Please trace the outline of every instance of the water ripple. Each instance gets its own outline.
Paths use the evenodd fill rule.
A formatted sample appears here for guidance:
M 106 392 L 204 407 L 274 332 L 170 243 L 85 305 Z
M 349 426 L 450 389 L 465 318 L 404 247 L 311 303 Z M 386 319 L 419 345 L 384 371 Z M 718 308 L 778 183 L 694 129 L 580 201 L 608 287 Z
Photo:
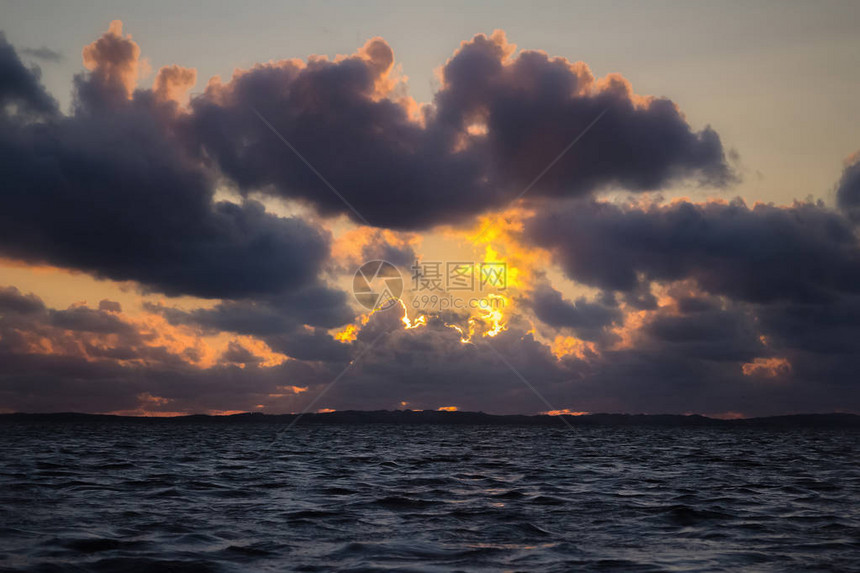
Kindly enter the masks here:
M 585 428 L 430 426 L 293 427 L 264 457 L 256 458 L 279 428 L 269 423 L 227 426 L 203 422 L 187 425 L 76 422 L 57 425 L 22 422 L 4 425 L 0 445 L 0 571 L 322 571 L 449 571 L 542 570 L 693 571 L 747 569 L 774 571 L 815 569 L 856 570 L 860 561 L 860 470 L 857 431 L 700 428 Z

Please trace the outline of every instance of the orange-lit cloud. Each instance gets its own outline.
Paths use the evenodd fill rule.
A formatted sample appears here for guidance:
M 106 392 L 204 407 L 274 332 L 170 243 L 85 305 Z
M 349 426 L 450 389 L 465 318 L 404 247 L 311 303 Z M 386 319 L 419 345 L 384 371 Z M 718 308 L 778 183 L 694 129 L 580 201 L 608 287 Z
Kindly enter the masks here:
M 155 396 L 148 392 L 144 392 L 137 395 L 138 407 L 133 409 L 106 412 L 106 414 L 122 416 L 153 417 L 175 417 L 189 415 L 188 411 L 175 411 L 160 409 L 168 405 L 172 400 L 159 396 Z
M 373 38 L 351 55 L 274 61 L 235 72 L 231 81 L 210 80 L 202 99 L 174 116 L 152 101 L 185 103 L 197 71 L 176 65 L 160 68 L 150 88 L 135 89 L 145 66 L 137 45 L 116 20 L 103 36 L 82 50 L 86 73 L 76 78 L 73 110 L 14 125 L 23 141 L 9 140 L 11 167 L 25 192 L 2 195 L 3 252 L 85 269 L 92 283 L 71 288 L 69 278 L 38 262 L 30 268 L 48 290 L 63 291 L 62 304 L 39 305 L 9 290 L 0 317 L 0 357 L 16 359 L 17 378 L 3 374 L 21 409 L 32 405 L 28 376 L 44 364 L 68 367 L 56 388 L 95 389 L 108 397 L 98 409 L 153 415 L 293 408 L 359 357 L 365 360 L 349 371 L 363 392 L 333 391 L 328 405 L 347 410 L 353 401 L 365 405 L 452 404 L 518 409 L 524 389 L 492 351 L 495 347 L 555 402 L 570 403 L 570 380 L 577 380 L 577 404 L 594 412 L 608 404 L 626 410 L 655 411 L 664 403 L 676 411 L 747 412 L 742 377 L 787 378 L 813 386 L 832 372 L 848 372 L 856 353 L 850 335 L 859 315 L 857 226 L 843 213 L 812 201 L 787 207 L 715 199 L 702 202 L 642 195 L 628 202 L 607 200 L 603 190 L 620 188 L 636 193 L 671 188 L 677 175 L 721 186 L 732 179 L 719 136 L 709 128 L 695 132 L 673 101 L 638 95 L 620 74 L 596 79 L 586 64 L 515 48 L 500 31 L 465 42 L 440 72 L 441 88 L 426 107 L 410 98 L 392 49 L 382 38 Z M 398 310 L 358 315 L 347 284 L 356 265 L 374 257 L 401 263 L 438 259 L 432 249 L 449 259 L 506 265 L 504 289 L 469 293 L 497 305 L 427 311 L 405 296 Z M 319 193 L 305 164 L 287 160 L 267 126 L 246 118 L 251 102 L 316 164 L 336 147 L 338 160 L 319 167 L 375 226 L 361 226 L 333 193 Z M 579 146 L 533 187 L 529 183 L 605 105 L 609 111 L 590 145 Z M 572 320 L 552 322 L 535 302 L 543 284 L 560 303 L 542 308 L 571 309 Z M 120 289 L 110 278 L 128 282 L 123 302 L 102 296 L 93 283 Z M 206 302 L 171 299 L 171 306 L 148 304 L 156 293 L 205 297 Z M 759 384 L 759 410 L 788 385 Z M 391 345 L 362 354 L 379 330 L 391 336 Z M 83 239 L 91 228 L 105 229 L 98 242 Z M 590 331 L 577 322 L 590 308 L 593 313 Z M 70 394 L 36 404 L 68 404 Z M 123 388 L 122 401 L 111 398 L 114 388 Z M 834 389 L 850 399 L 853 389 Z M 549 414 L 584 414 L 564 409 Z
M 275 367 L 288 359 L 285 355 L 275 352 L 263 341 L 248 335 L 205 334 L 194 327 L 170 324 L 162 315 L 150 313 L 125 314 L 120 303 L 103 299 L 96 308 L 89 307 L 85 301 L 76 302 L 63 311 L 48 309 L 40 313 L 29 315 L 26 322 L 17 322 L 14 341 L 7 341 L 18 353 L 76 357 L 92 361 L 114 360 L 123 365 L 183 364 L 202 369 L 210 368 L 221 363 L 233 363 L 243 367 L 248 364 L 264 368 Z M 42 304 L 38 297 L 30 295 L 35 304 Z M 21 300 L 28 300 L 21 294 Z
M 274 351 L 263 341 L 251 336 L 245 335 L 241 336 L 234 336 L 228 343 L 226 349 L 222 351 L 220 358 L 222 362 L 235 364 L 242 368 L 251 365 L 266 368 L 270 368 L 281 364 L 289 358 L 285 355 Z
M 309 388 L 303 387 L 286 385 L 284 386 L 279 386 L 276 388 L 282 392 L 278 393 L 274 393 L 268 394 L 268 398 L 282 398 L 289 395 L 297 395 L 301 393 L 306 392 Z
M 759 357 L 753 361 L 742 365 L 742 371 L 745 376 L 768 378 L 775 378 L 787 375 L 791 372 L 792 367 L 789 361 L 785 358 L 779 358 L 775 357 L 769 358 L 763 358 Z
M 414 256 L 414 251 L 421 242 L 421 236 L 416 233 L 407 233 L 363 226 L 344 232 L 337 237 L 332 246 L 332 258 L 348 271 L 353 272 L 361 265 L 372 260 L 384 260 L 395 265 L 410 265 Z
M 130 34 L 123 36 L 123 23 L 119 20 L 115 20 L 110 23 L 108 31 L 97 40 L 83 48 L 82 57 L 84 66 L 89 70 L 99 75 L 103 81 L 110 85 L 119 87 L 124 91 L 127 98 L 131 97 L 141 72 L 140 48 L 132 39 Z
M 161 67 L 157 73 L 153 86 L 153 91 L 157 98 L 162 101 L 174 101 L 181 104 L 185 102 L 188 92 L 194 85 L 197 79 L 197 74 L 196 69 L 183 67 L 176 65 Z
M 573 336 L 558 335 L 552 342 L 551 347 L 552 352 L 556 357 L 561 358 L 568 356 L 573 356 L 581 360 L 588 360 L 598 358 L 600 353 L 595 342 L 588 341 L 584 341 Z
M 148 392 L 138 394 L 138 399 L 143 403 L 158 406 L 162 406 L 167 404 L 172 401 L 167 398 L 152 395 Z
M 582 411 L 574 411 L 567 409 L 560 409 L 558 410 L 553 410 L 542 412 L 540 413 L 544 415 L 555 416 L 563 415 L 576 416 L 590 415 L 590 412 Z

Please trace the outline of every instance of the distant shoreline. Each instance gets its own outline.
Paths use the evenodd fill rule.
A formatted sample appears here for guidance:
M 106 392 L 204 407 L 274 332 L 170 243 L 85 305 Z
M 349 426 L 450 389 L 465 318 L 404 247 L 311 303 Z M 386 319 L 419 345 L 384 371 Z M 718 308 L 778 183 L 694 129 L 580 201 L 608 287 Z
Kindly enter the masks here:
M 605 414 L 564 415 L 565 420 L 559 420 L 560 416 L 538 415 L 498 415 L 479 412 L 463 412 L 394 410 L 364 411 L 346 410 L 333 412 L 304 414 L 296 425 L 351 425 L 374 424 L 403 425 L 477 425 L 504 426 L 545 426 L 564 427 L 564 421 L 575 427 L 612 426 L 689 427 L 756 428 L 760 427 L 779 428 L 860 428 L 860 415 L 841 413 L 817 414 L 801 414 L 733 419 L 711 418 L 699 415 L 645 414 Z M 171 417 L 139 416 L 119 416 L 107 414 L 65 413 L 22 413 L 0 414 L 0 423 L 29 422 L 59 423 L 80 422 L 97 422 L 112 423 L 119 422 L 175 424 L 202 423 L 231 424 L 266 423 L 291 423 L 299 414 L 277 414 L 247 413 L 228 415 L 205 415 L 199 414 Z

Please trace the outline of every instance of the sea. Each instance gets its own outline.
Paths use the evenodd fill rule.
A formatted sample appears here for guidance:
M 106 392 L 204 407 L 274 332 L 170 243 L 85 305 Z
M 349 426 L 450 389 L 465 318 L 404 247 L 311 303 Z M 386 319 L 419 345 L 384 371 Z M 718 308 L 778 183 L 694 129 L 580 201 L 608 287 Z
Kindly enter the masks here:
M 860 571 L 860 433 L 856 429 L 641 427 L 551 427 L 460 425 L 297 425 L 288 429 L 276 423 L 226 424 L 80 420 L 57 423 L 24 420 L 0 424 L 0 571 L 192 572 L 327 571 Z

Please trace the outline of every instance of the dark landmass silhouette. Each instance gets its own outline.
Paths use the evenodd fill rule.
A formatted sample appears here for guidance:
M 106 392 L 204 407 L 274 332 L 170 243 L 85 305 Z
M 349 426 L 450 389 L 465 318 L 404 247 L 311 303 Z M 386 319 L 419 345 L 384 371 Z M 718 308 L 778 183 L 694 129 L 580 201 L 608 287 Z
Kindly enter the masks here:
M 324 413 L 279 414 L 248 413 L 212 416 L 199 414 L 174 417 L 144 417 L 75 413 L 22 413 L 0 414 L 0 423 L 19 422 L 23 421 L 51 423 L 84 422 L 103 422 L 183 424 L 193 423 L 236 424 L 272 423 L 289 424 L 299 417 L 296 425 L 349 424 L 432 425 L 564 426 L 564 421 L 575 427 L 600 426 L 714 427 L 737 428 L 751 427 L 789 428 L 798 427 L 831 428 L 860 428 L 860 415 L 846 413 L 800 414 L 734 419 L 718 419 L 699 415 L 647 414 L 614 414 L 602 413 L 579 415 L 550 416 L 546 415 L 495 415 L 481 412 L 390 410 L 366 411 L 347 410 Z

